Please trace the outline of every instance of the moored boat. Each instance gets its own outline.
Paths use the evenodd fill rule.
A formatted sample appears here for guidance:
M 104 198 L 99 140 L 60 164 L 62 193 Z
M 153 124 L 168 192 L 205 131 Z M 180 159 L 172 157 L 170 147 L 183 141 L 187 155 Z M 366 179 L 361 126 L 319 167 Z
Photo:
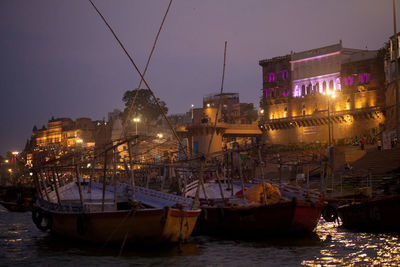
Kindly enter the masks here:
M 103 184 L 92 182 L 90 191 L 88 183 L 70 182 L 52 191 L 48 189 L 40 195 L 46 195 L 46 199 L 39 198 L 32 213 L 32 219 L 40 230 L 48 230 L 57 235 L 94 242 L 109 243 L 136 242 L 145 243 L 160 243 L 177 242 L 187 239 L 191 234 L 201 209 L 190 209 L 192 202 L 190 199 L 135 186 L 136 200 L 132 207 L 129 193 L 131 189 L 128 184 L 118 184 L 117 193 L 114 198 L 114 187 L 108 185 L 104 189 L 104 199 L 103 195 Z
M 13 202 L 0 201 L 0 205 L 1 205 L 7 209 L 8 210 L 14 212 L 24 212 L 29 211 L 29 202 L 25 202 L 21 203 Z
M 312 232 L 316 227 L 321 216 L 321 211 L 325 204 L 316 193 L 306 190 L 281 184 L 273 183 L 275 187 L 280 189 L 281 195 L 280 199 L 265 204 L 261 201 L 258 203 L 251 203 L 246 199 L 236 195 L 242 188 L 237 184 L 230 185 L 225 183 L 220 186 L 215 182 L 209 182 L 204 185 L 206 193 L 202 192 L 200 200 L 202 210 L 202 214 L 199 222 L 198 231 L 204 233 L 214 233 L 226 235 L 231 235 L 246 236 L 250 235 L 255 236 L 263 234 L 276 235 Z M 194 198 L 194 188 L 186 194 Z M 217 195 L 221 191 L 219 188 L 223 189 L 224 199 Z M 245 184 L 246 188 L 250 188 L 256 184 Z
M 338 207 L 338 214 L 342 222 L 342 226 L 349 229 L 373 231 L 394 231 L 398 232 L 400 229 L 400 195 L 394 195 L 392 196 L 383 196 L 370 199 L 366 199 L 344 205 Z

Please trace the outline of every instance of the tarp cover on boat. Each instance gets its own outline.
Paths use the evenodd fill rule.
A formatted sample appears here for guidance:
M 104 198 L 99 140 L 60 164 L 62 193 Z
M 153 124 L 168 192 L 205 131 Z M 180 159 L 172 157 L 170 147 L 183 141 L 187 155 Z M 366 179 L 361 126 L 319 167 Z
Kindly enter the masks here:
M 262 182 L 251 187 L 246 191 L 245 192 L 245 198 L 251 203 L 263 203 L 263 189 Z M 268 204 L 273 204 L 278 203 L 281 199 L 281 193 L 279 189 L 275 187 L 274 187 L 269 183 L 264 183 L 266 193 L 267 203 Z

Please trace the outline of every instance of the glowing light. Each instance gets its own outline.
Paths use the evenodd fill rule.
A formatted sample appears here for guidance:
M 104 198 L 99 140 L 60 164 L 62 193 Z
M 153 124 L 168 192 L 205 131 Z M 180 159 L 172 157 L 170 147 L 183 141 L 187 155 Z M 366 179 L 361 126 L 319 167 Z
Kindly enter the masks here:
M 88 163 L 87 166 L 87 168 L 91 167 L 91 163 Z
M 8 173 L 9 171 L 11 174 L 12 170 L 13 169 L 8 169 Z
M 82 139 L 78 139 L 77 138 L 76 143 L 83 143 L 83 140 Z
M 12 151 L 12 155 L 18 155 L 20 153 L 18 151 L 14 151 L 13 153 Z
M 162 133 L 158 133 L 157 136 L 157 137 L 161 139 L 162 137 L 163 139 L 163 134 Z
M 210 104 L 208 102 L 207 107 L 210 107 Z
M 191 108 L 195 107 L 194 106 L 194 104 L 191 104 Z
M 5 163 L 9 163 L 9 160 L 5 160 Z
M 260 112 L 262 114 L 264 114 L 264 109 L 261 109 Z
M 136 117 L 132 119 L 134 120 L 132 121 L 136 122 L 136 123 L 141 121 L 139 117 Z
M 274 82 L 275 80 L 275 75 L 272 71 L 270 74 L 269 72 L 269 82 Z
M 28 174 L 31 176 L 33 176 L 33 173 L 31 172 Z

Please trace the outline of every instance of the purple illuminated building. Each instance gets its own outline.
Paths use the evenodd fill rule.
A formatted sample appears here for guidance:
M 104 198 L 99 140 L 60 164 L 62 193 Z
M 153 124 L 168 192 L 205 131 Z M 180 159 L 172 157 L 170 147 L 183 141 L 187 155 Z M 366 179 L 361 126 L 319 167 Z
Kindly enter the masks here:
M 352 139 L 362 136 L 373 136 L 379 132 L 384 119 L 385 97 L 383 59 L 378 58 L 378 51 L 344 48 L 341 41 L 336 44 L 300 52 L 293 53 L 283 56 L 262 60 L 258 63 L 262 68 L 263 91 L 260 105 L 262 114 L 260 124 L 265 133 L 266 142 L 281 144 L 298 143 L 328 143 L 331 135 L 331 142 L 338 141 L 343 142 L 347 139 Z M 331 126 L 327 128 L 328 121 L 331 121 Z M 331 134 L 327 132 L 331 128 Z M 330 111 L 328 116 L 328 106 Z

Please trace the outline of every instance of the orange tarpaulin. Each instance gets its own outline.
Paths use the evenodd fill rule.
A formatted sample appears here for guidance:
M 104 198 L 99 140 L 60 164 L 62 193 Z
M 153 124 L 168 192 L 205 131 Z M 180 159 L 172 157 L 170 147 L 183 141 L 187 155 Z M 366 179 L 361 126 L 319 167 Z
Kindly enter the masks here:
M 246 191 L 245 192 L 245 198 L 251 203 L 263 203 L 263 190 L 262 183 L 260 183 L 250 188 Z M 275 187 L 268 183 L 264 183 L 267 201 L 267 204 L 274 204 L 279 202 L 281 198 L 281 194 L 279 189 Z

